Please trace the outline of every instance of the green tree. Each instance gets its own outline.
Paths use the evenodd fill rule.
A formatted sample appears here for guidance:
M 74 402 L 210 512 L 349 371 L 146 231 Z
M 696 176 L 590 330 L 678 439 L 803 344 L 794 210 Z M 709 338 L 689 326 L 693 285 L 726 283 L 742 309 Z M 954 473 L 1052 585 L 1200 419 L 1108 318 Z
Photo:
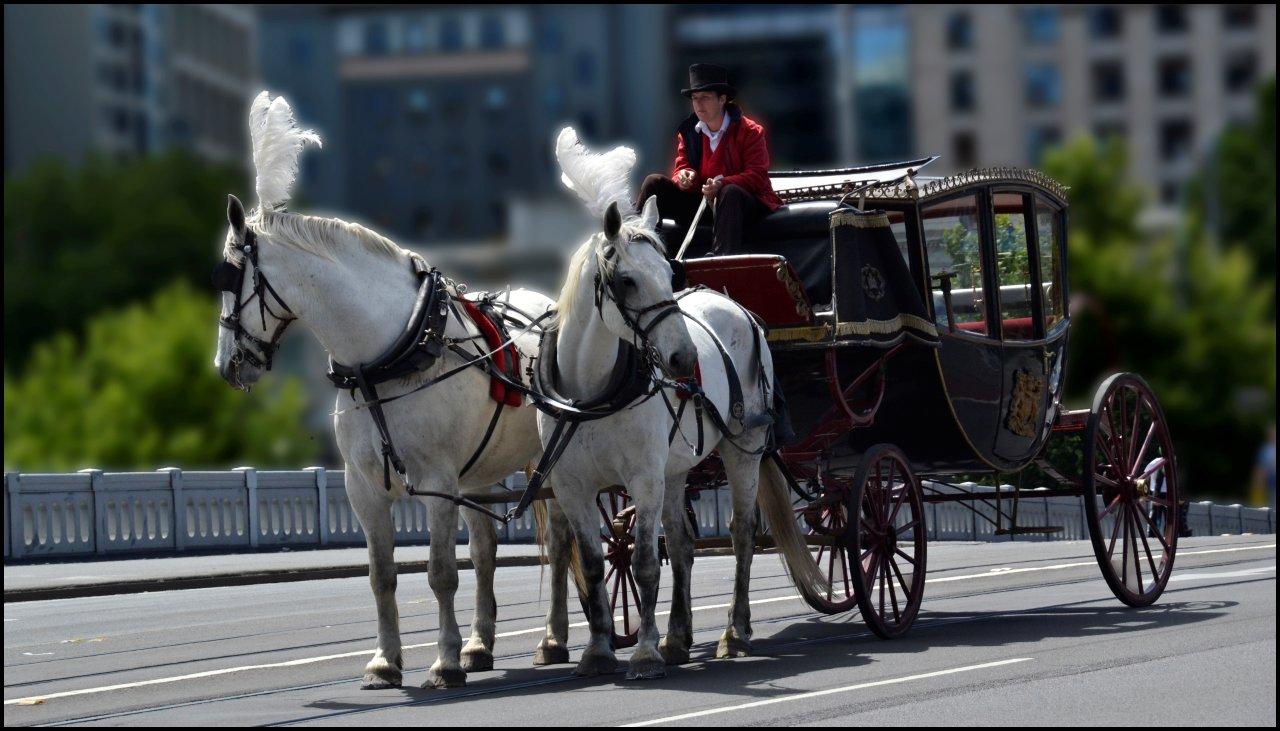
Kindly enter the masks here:
M 181 281 L 164 288 L 148 302 L 104 313 L 89 320 L 81 340 L 65 332 L 35 346 L 25 372 L 12 378 L 7 368 L 4 379 L 4 442 L 6 470 L 71 470 L 90 466 L 115 469 L 151 469 L 168 464 L 191 468 L 248 464 L 295 468 L 314 459 L 318 449 L 305 424 L 305 398 L 301 382 L 268 373 L 269 382 L 249 395 L 234 390 L 222 381 L 212 364 L 217 306 L 214 297 L 196 293 Z
M 227 193 L 242 189 L 244 176 L 235 167 L 212 165 L 186 153 L 176 152 L 162 156 L 121 162 L 97 156 L 74 168 L 48 159 L 5 181 L 4 270 L 5 365 L 9 370 L 23 364 L 33 344 L 63 330 L 79 333 L 87 317 L 101 310 L 145 297 L 176 278 L 204 285 L 226 225 L 223 213 Z
M 1141 191 L 1125 182 L 1126 159 L 1122 147 L 1077 139 L 1046 156 L 1045 170 L 1070 188 L 1070 232 L 1069 259 L 1073 325 L 1070 345 L 1069 400 L 1086 406 L 1093 386 L 1107 373 L 1118 370 L 1138 371 L 1151 382 L 1167 413 L 1190 491 L 1196 496 L 1241 496 L 1266 421 L 1275 408 L 1275 321 L 1270 305 L 1271 289 L 1257 286 L 1252 256 L 1246 248 L 1220 245 L 1202 232 L 1183 226 L 1171 234 L 1143 238 L 1135 223 L 1142 201 Z

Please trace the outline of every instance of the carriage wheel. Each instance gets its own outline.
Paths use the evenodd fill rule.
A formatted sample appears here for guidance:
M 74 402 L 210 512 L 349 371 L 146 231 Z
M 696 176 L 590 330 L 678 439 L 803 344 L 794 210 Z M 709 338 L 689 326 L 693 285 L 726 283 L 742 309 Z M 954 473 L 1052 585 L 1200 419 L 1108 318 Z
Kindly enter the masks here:
M 1136 374 L 1121 373 L 1109 377 L 1097 391 L 1084 436 L 1084 494 L 1087 520 L 1096 557 L 1102 573 L 1115 596 L 1127 605 L 1138 607 L 1151 604 L 1162 594 L 1172 570 L 1178 537 L 1178 487 L 1176 461 L 1165 416 L 1149 385 Z
M 808 527 L 807 537 L 815 563 L 826 578 L 828 588 L 825 595 L 812 595 L 807 590 L 801 595 L 812 608 L 827 614 L 835 614 L 852 610 L 857 603 L 849 546 L 846 542 L 848 518 L 846 494 L 851 490 L 845 479 L 829 478 L 824 492 L 816 501 L 795 507 L 795 512 Z
M 884 639 L 900 636 L 908 630 L 918 613 L 925 588 L 927 533 L 920 482 L 913 474 L 903 453 L 893 445 L 879 444 L 867 451 L 857 469 L 849 507 L 858 517 L 856 526 L 849 529 L 847 542 L 854 548 L 859 559 L 854 577 L 857 599 L 864 621 L 875 634 Z
M 637 643 L 640 624 L 638 585 L 634 577 L 632 565 L 634 554 L 636 515 L 628 494 L 620 489 L 598 494 L 596 500 L 603 522 L 601 537 L 604 544 L 604 557 L 607 568 L 604 579 L 606 590 L 609 594 L 612 614 L 614 618 L 613 643 L 615 648 L 624 648 L 633 646 Z

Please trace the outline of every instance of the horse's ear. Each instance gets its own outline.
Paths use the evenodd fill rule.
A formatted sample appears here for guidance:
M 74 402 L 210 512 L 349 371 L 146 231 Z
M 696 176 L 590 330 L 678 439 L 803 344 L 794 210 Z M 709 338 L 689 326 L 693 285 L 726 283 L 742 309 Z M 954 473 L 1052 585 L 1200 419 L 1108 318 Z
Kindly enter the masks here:
M 609 207 L 605 214 L 604 229 L 607 239 L 612 240 L 617 236 L 620 230 L 622 221 L 618 206 L 614 201 Z
M 244 234 L 246 217 L 243 205 L 239 199 L 233 195 L 228 195 L 228 207 L 227 212 L 228 222 L 235 232 L 239 235 Z
M 659 220 L 659 213 L 656 195 L 649 197 L 644 203 L 640 219 L 640 227 L 646 230 L 656 230 Z

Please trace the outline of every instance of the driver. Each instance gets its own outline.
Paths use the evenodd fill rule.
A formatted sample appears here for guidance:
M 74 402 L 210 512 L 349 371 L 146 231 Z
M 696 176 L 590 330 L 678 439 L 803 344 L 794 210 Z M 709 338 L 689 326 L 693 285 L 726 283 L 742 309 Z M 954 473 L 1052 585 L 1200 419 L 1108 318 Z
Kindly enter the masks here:
M 709 210 L 702 215 L 714 217 L 714 237 L 711 254 L 726 255 L 740 251 L 744 229 L 755 225 L 782 204 L 772 188 L 768 174 L 770 159 L 763 126 L 745 116 L 733 100 L 737 90 L 728 83 L 727 69 L 713 64 L 694 64 L 689 67 L 690 87 L 680 91 L 691 103 L 693 113 L 680 125 L 677 135 L 677 152 L 672 176 L 652 174 L 643 181 L 636 204 L 637 212 L 650 196 L 656 196 L 660 215 L 674 220 L 684 230 L 691 225 L 702 197 L 706 197 Z

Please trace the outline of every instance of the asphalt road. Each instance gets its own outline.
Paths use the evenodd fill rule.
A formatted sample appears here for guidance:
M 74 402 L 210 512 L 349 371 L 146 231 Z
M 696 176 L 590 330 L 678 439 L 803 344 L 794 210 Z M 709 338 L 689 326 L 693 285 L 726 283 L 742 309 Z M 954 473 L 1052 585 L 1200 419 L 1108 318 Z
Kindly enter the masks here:
M 532 668 L 531 657 L 546 607 L 537 566 L 498 569 L 499 620 L 496 670 L 470 675 L 467 688 L 445 691 L 418 688 L 434 655 L 435 608 L 424 575 L 403 577 L 399 592 L 407 665 L 403 690 L 360 691 L 359 680 L 375 628 L 367 579 L 358 578 L 6 604 L 4 611 L 4 725 L 71 723 L 102 725 L 455 725 L 510 726 L 558 724 L 657 725 L 1162 724 L 1276 724 L 1276 555 L 1274 535 L 1184 539 L 1170 586 L 1156 606 L 1135 611 L 1114 601 L 1099 575 L 1087 542 L 930 545 L 930 580 L 920 618 L 906 638 L 885 642 L 872 637 L 854 614 L 819 616 L 796 598 L 776 557 L 757 556 L 752 594 L 756 657 L 727 661 L 712 660 L 731 584 L 732 558 L 700 556 L 694 567 L 695 659 L 658 681 L 628 682 L 621 676 L 577 680 L 570 665 Z M 466 575 L 459 592 L 460 621 L 469 622 L 473 595 Z M 580 624 L 570 633 L 575 661 L 586 633 Z

